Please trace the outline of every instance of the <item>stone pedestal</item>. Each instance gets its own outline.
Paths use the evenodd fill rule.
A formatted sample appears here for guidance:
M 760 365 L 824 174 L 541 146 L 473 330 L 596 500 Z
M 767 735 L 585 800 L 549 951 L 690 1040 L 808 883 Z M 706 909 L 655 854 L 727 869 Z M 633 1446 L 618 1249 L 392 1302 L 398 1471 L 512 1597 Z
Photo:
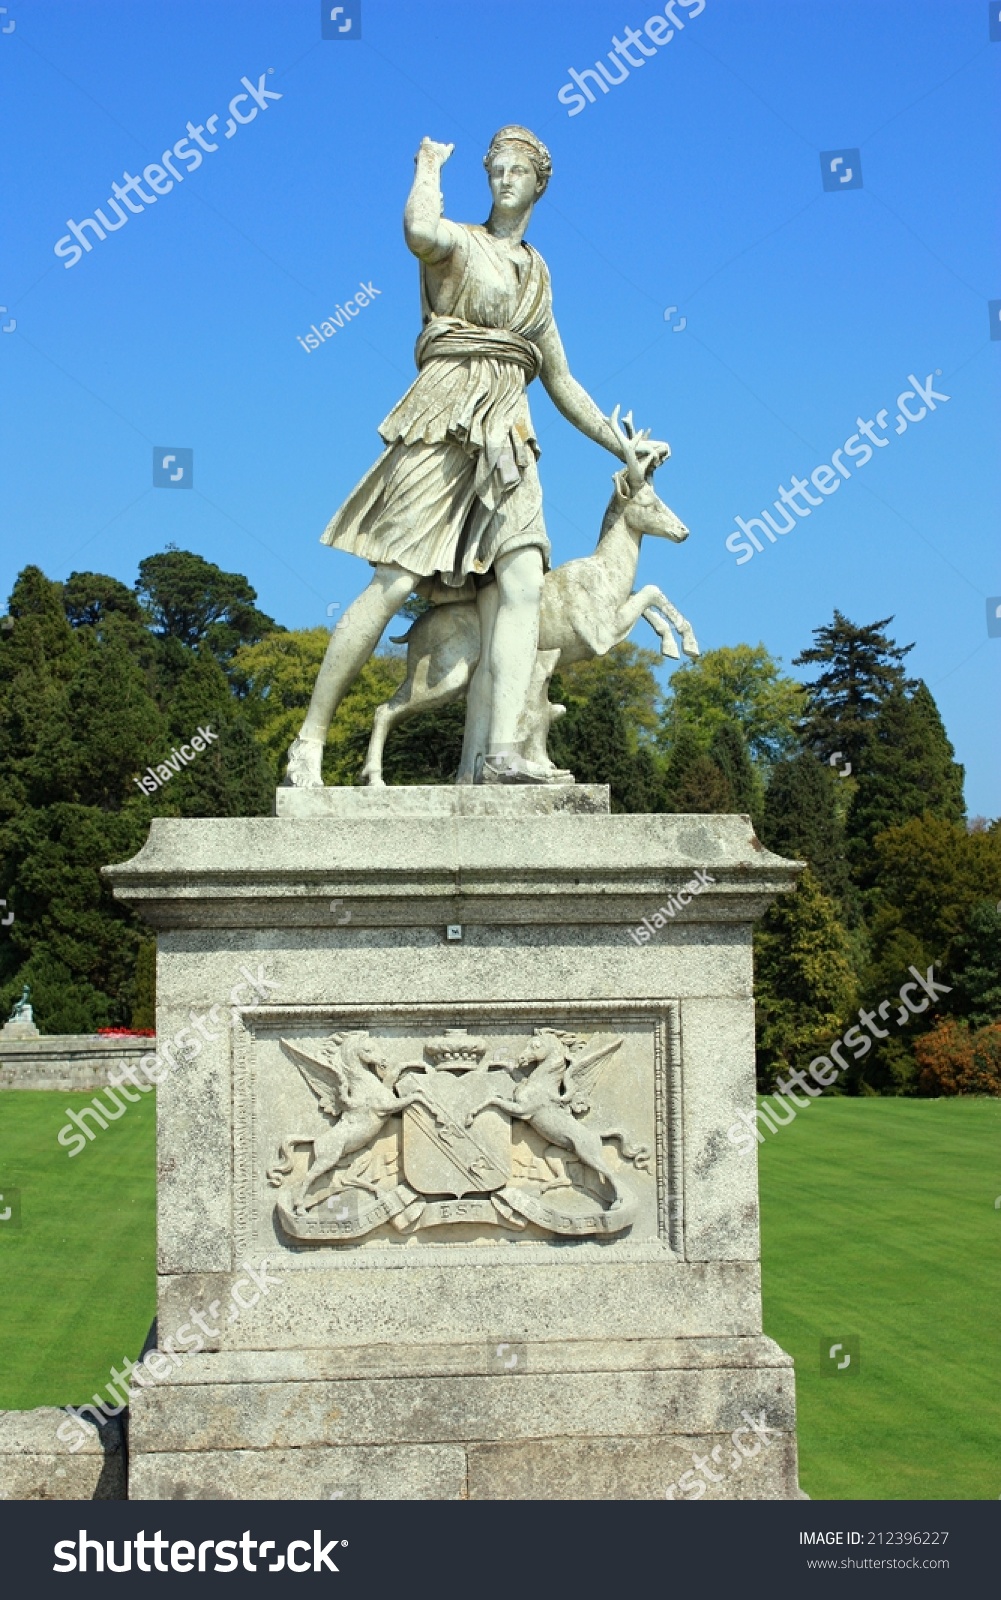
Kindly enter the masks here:
M 568 790 L 429 789 L 281 791 L 275 819 L 156 821 L 140 855 L 107 871 L 118 894 L 158 929 L 158 1046 L 177 1037 L 176 1062 L 158 1091 L 158 1334 L 163 1378 L 132 1395 L 129 1494 L 135 1498 L 659 1498 L 704 1455 L 709 1497 L 777 1498 L 797 1496 L 792 1361 L 761 1332 L 756 1158 L 726 1139 L 736 1115 L 755 1106 L 751 926 L 776 894 L 792 887 L 797 866 L 763 850 L 744 816 L 609 816 L 606 789 L 580 785 Z M 702 885 L 669 915 L 671 898 L 699 873 Z M 656 931 L 642 944 L 629 933 L 647 917 Z
M 32 1020 L 10 1019 L 4 1023 L 0 1031 L 0 1040 L 7 1042 L 15 1042 L 32 1041 L 41 1038 L 39 1030 Z

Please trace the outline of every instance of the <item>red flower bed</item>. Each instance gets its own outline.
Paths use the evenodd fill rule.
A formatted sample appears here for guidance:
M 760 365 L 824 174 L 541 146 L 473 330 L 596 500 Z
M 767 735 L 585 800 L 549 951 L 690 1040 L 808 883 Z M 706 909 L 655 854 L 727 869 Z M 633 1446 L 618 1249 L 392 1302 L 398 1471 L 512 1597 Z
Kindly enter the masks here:
M 155 1029 L 117 1028 L 98 1028 L 97 1035 L 104 1037 L 155 1037 Z

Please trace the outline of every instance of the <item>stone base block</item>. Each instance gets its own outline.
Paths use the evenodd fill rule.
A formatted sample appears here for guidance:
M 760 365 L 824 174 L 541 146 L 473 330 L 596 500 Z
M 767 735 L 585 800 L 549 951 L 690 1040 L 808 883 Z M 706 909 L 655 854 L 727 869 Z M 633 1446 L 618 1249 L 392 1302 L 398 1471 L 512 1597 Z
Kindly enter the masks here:
M 618 1347 L 523 1344 L 494 1356 L 493 1371 L 483 1372 L 483 1352 L 473 1347 L 442 1347 L 436 1373 L 428 1371 L 427 1349 L 395 1352 L 397 1373 L 386 1374 L 386 1347 L 340 1353 L 349 1376 L 331 1377 L 305 1372 L 298 1356 L 293 1377 L 270 1364 L 265 1382 L 252 1353 L 196 1356 L 176 1379 L 132 1395 L 130 1498 L 561 1499 L 658 1499 L 676 1485 L 701 1455 L 711 1463 L 701 1490 L 711 1498 L 798 1498 L 792 1361 L 770 1340 L 759 1337 L 727 1340 L 623 1341 Z M 629 1364 L 611 1364 L 617 1353 Z
M 84 1420 L 72 1426 L 76 1438 L 81 1426 L 86 1436 L 77 1450 L 71 1453 L 57 1433 L 67 1422 L 66 1412 L 54 1406 L 25 1411 L 0 1411 L 0 1500 L 123 1500 L 127 1498 L 126 1459 L 122 1426 L 118 1418 L 110 1420 L 100 1432 Z
M 610 809 L 609 785 L 574 784 L 529 786 L 465 786 L 433 785 L 372 787 L 278 788 L 273 811 L 276 817 L 306 819 L 333 818 L 356 821 L 400 817 L 419 818 L 490 817 L 520 819 L 533 817 L 608 814 Z
M 273 1450 L 220 1449 L 196 1451 L 167 1451 L 139 1456 L 130 1474 L 130 1498 L 140 1500 L 444 1500 L 466 1499 L 466 1454 L 462 1447 L 443 1445 Z

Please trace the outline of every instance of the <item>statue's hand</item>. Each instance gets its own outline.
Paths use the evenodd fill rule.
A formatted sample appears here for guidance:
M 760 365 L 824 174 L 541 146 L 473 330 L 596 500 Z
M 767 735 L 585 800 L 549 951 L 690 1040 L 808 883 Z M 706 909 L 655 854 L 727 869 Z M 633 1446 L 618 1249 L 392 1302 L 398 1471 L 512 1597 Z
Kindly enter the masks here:
M 415 160 L 419 161 L 421 157 L 425 157 L 439 167 L 443 165 L 448 160 L 454 149 L 454 144 L 437 142 L 425 136 L 422 140 Z

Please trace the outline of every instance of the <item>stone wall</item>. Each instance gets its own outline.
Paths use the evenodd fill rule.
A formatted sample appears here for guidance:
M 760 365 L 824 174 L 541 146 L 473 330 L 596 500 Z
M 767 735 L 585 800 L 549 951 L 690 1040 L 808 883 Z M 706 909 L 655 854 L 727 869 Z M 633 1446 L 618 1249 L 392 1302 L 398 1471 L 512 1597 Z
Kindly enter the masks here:
M 112 1418 L 99 1430 L 85 1418 L 71 1427 L 77 1439 L 82 1428 L 84 1439 L 75 1451 L 70 1451 L 57 1432 L 67 1424 L 67 1415 L 58 1407 L 41 1407 L 33 1410 L 0 1412 L 0 1500 L 42 1500 L 127 1499 L 125 1436 L 121 1417 Z
M 111 1038 L 95 1035 L 42 1035 L 34 1039 L 14 1040 L 0 1038 L 0 1089 L 49 1089 L 61 1091 L 100 1089 L 107 1084 L 109 1071 L 137 1064 L 141 1058 L 156 1049 L 156 1038 L 138 1036 Z

